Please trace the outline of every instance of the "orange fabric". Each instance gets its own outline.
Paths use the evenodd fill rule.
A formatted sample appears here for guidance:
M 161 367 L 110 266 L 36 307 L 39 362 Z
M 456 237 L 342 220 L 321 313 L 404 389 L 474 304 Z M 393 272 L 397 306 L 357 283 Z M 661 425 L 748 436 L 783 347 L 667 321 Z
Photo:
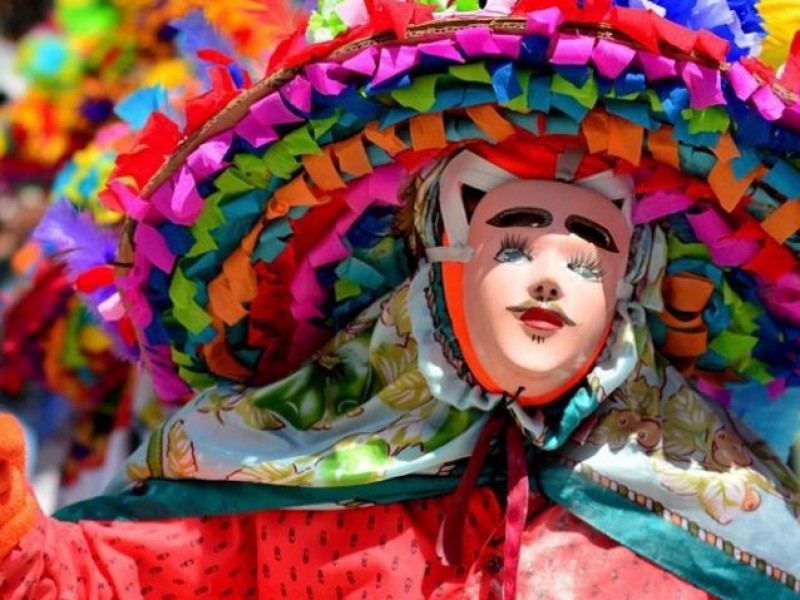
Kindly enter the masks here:
M 24 478 L 25 466 L 25 440 L 20 426 L 12 416 L 0 413 L 0 558 L 5 557 L 34 526 L 38 511 L 36 502 L 28 489 Z

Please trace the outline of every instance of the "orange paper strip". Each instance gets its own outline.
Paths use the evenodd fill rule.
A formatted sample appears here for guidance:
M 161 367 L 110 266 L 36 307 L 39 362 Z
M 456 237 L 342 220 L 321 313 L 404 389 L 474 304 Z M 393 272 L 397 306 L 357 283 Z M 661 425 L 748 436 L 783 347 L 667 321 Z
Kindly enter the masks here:
M 501 142 L 514 134 L 515 130 L 512 124 L 502 117 L 492 105 L 480 105 L 467 108 L 466 112 L 468 116 L 475 124 L 480 129 L 488 136 L 497 142 Z
M 587 142 L 587 146 L 590 153 L 604 152 L 608 149 L 610 133 L 610 129 L 608 117 L 606 113 L 598 111 L 591 111 L 583 121 L 581 127 L 582 131 Z
M 649 131 L 647 137 L 648 149 L 655 160 L 666 164 L 680 171 L 678 147 L 678 142 L 674 139 L 672 127 L 663 126 L 655 131 Z
M 740 153 L 732 137 L 728 132 L 725 135 L 721 136 L 714 152 L 720 162 L 728 162 L 734 158 L 740 157 Z
M 800 200 L 790 200 L 771 213 L 762 223 L 763 228 L 777 243 L 784 243 L 786 240 L 800 229 Z
M 680 312 L 694 313 L 702 311 L 710 299 L 713 292 L 714 286 L 710 280 L 704 277 L 688 273 L 666 277 L 663 284 L 664 300 L 669 307 Z
M 333 145 L 334 152 L 338 160 L 341 171 L 357 177 L 371 173 L 373 170 L 360 135 L 356 135 L 348 139 Z
M 284 204 L 290 207 L 305 206 L 312 206 L 320 204 L 321 200 L 315 195 L 306 182 L 302 173 L 285 185 L 275 191 L 274 198 L 280 205 Z
M 208 307 L 211 315 L 218 318 L 228 325 L 234 325 L 247 316 L 247 312 L 239 301 L 231 288 L 229 280 L 224 276 L 219 276 L 210 283 L 208 288 L 209 294 L 209 303 Z
M 328 151 L 323 151 L 323 153 L 318 155 L 303 155 L 302 161 L 309 176 L 315 185 L 321 189 L 326 191 L 344 188 L 346 185 L 335 165 Z
M 704 327 L 691 331 L 681 331 L 667 328 L 664 344 L 661 348 L 662 353 L 678 357 L 694 357 L 699 356 L 705 353 L 707 349 L 707 329 Z
M 738 180 L 736 179 L 730 162 L 719 161 L 710 172 L 707 180 L 714 193 L 717 197 L 721 205 L 726 211 L 731 212 L 736 208 L 757 174 L 760 168 L 754 169 L 751 173 Z
M 441 113 L 434 113 L 416 116 L 410 120 L 410 132 L 412 145 L 415 151 L 419 151 L 444 148 L 447 144 L 443 118 Z
M 642 147 L 644 132 L 642 127 L 636 124 L 621 118 L 612 115 L 608 115 L 609 123 L 609 137 L 608 150 L 609 154 L 626 160 L 635 166 L 639 165 L 641 157 Z
M 368 141 L 382 149 L 388 154 L 392 156 L 408 148 L 406 144 L 396 135 L 394 126 L 387 127 L 382 130 L 378 129 L 377 123 L 373 122 L 368 124 L 364 131 L 364 135 Z

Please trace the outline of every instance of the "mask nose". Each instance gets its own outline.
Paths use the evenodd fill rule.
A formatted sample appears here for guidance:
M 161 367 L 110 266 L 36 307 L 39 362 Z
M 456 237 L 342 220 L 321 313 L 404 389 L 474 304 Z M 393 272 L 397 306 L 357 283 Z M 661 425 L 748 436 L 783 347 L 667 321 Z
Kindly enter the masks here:
M 560 299 L 562 295 L 559 286 L 554 282 L 550 280 L 543 280 L 534 284 L 531 289 L 531 296 L 536 300 L 540 302 L 552 302 Z

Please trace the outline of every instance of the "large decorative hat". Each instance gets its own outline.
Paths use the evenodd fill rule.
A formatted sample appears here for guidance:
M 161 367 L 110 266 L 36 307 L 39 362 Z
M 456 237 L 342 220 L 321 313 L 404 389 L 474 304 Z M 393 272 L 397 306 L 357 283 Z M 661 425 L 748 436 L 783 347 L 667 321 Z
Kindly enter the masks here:
M 265 78 L 251 85 L 236 78 L 233 66 L 218 69 L 213 90 L 188 103 L 185 126 L 153 114 L 133 152 L 121 156 L 103 202 L 129 217 L 116 284 L 159 394 L 173 399 L 220 382 L 266 384 L 291 372 L 367 306 L 403 281 L 415 267 L 414 243 L 403 223 L 413 198 L 401 192 L 429 166 L 463 148 L 500 147 L 507 160 L 539 178 L 556 178 L 559 154 L 570 149 L 579 159 L 573 170 L 595 172 L 594 159 L 634 179 L 633 224 L 655 223 L 669 245 L 661 290 L 647 307 L 656 346 L 706 393 L 721 402 L 777 396 L 798 383 L 796 345 L 800 314 L 800 276 L 797 269 L 800 220 L 800 111 L 795 70 L 787 68 L 782 79 L 748 54 L 759 47 L 763 27 L 751 4 L 718 2 L 686 6 L 627 3 L 521 0 L 415 2 L 350 0 L 323 3 L 303 30 L 277 48 Z

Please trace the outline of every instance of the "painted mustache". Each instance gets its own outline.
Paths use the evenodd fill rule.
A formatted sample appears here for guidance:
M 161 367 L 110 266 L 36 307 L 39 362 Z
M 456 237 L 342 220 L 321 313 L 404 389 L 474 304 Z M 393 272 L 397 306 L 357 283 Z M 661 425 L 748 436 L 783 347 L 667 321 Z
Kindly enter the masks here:
M 518 305 L 507 307 L 508 310 L 516 315 L 518 319 L 527 325 L 540 329 L 551 330 L 556 330 L 566 326 L 576 326 L 575 322 L 567 316 L 565 312 L 556 304 L 547 304 L 529 300 Z

